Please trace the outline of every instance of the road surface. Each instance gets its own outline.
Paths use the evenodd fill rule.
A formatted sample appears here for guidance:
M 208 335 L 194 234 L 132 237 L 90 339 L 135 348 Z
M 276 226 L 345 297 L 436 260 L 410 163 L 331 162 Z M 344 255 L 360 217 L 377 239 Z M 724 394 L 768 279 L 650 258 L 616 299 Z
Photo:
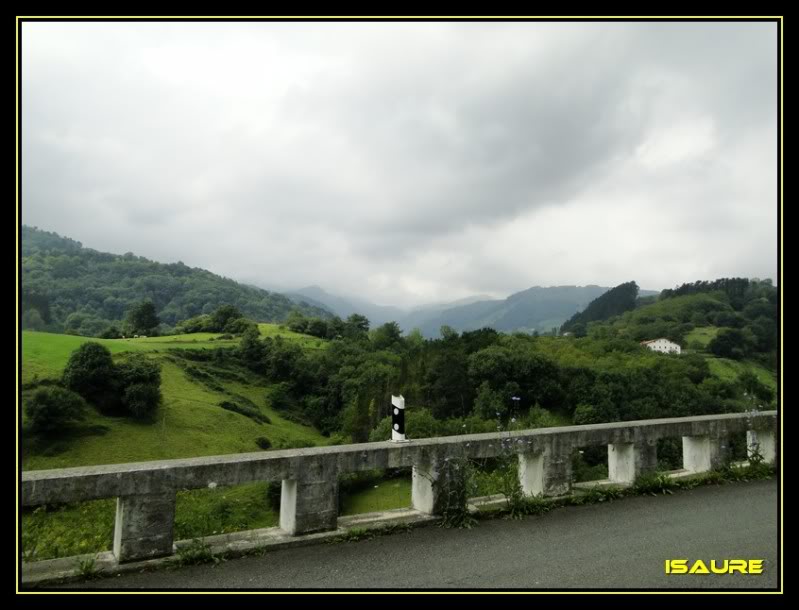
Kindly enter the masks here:
M 516 520 L 484 520 L 471 530 L 453 530 L 430 526 L 369 540 L 272 551 L 261 556 L 232 559 L 213 566 L 204 565 L 129 574 L 66 586 L 83 589 L 303 589 L 381 589 L 520 588 L 524 589 L 689 588 L 773 588 L 778 586 L 778 486 L 776 480 L 703 487 L 670 495 L 634 497 L 601 504 L 557 509 L 545 515 Z M 665 575 L 664 560 L 763 559 L 765 568 L 762 575 Z

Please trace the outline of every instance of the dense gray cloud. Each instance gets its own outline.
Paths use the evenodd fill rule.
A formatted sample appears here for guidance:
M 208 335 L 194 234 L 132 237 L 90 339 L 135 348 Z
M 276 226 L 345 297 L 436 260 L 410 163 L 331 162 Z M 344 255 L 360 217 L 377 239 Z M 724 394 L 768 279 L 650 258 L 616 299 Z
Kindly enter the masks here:
M 320 284 L 329 290 L 402 305 L 488 293 L 500 296 L 535 285 L 637 282 L 655 290 L 688 281 L 734 275 L 776 277 L 777 243 L 777 114 L 776 25 L 764 23 L 248 23 L 24 23 L 22 41 L 23 222 L 73 237 L 95 249 L 138 254 L 165 262 L 180 261 L 263 287 Z

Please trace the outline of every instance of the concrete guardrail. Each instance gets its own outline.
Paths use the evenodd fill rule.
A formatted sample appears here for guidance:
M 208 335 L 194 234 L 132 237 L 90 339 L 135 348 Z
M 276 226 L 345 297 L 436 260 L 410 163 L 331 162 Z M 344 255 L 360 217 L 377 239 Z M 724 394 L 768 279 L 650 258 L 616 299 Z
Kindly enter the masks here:
M 518 455 L 521 487 L 526 495 L 560 496 L 571 492 L 571 451 L 578 447 L 608 445 L 609 482 L 629 486 L 639 475 L 656 470 L 658 439 L 682 437 L 683 468 L 691 474 L 718 468 L 729 462 L 729 434 L 746 432 L 750 456 L 755 449 L 769 462 L 775 461 L 777 412 L 771 411 L 622 422 L 422 439 L 399 443 L 382 442 L 159 461 L 23 472 L 21 483 L 22 506 L 76 502 L 115 497 L 117 502 L 113 552 L 119 564 L 169 555 L 174 552 L 173 527 L 177 492 L 181 490 L 230 486 L 259 481 L 282 481 L 280 528 L 292 536 L 336 529 L 338 517 L 338 476 L 363 470 L 412 467 L 412 509 L 435 516 L 442 510 L 441 486 L 433 484 L 440 478 L 444 460 L 459 457 L 481 458 L 494 457 L 510 451 Z

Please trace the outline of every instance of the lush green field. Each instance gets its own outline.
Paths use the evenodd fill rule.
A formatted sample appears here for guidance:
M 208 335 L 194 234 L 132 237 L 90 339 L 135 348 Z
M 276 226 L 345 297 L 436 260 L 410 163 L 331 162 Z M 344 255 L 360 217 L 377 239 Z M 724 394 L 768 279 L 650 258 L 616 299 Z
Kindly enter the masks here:
M 695 328 L 685 336 L 684 344 L 690 349 L 693 343 L 701 346 L 701 349 L 705 349 L 712 339 L 713 341 L 720 329 L 714 326 L 704 326 Z
M 263 337 L 281 337 L 296 343 L 305 349 L 321 349 L 328 345 L 326 341 L 317 337 L 302 334 L 294 332 L 276 324 L 263 323 L 259 323 L 258 326 L 260 332 Z
M 40 379 L 58 377 L 66 364 L 71 353 L 83 343 L 91 341 L 105 345 L 113 355 L 124 352 L 161 351 L 172 349 L 210 349 L 218 347 L 230 347 L 238 344 L 238 339 L 219 339 L 220 333 L 199 333 L 158 337 L 119 339 L 101 339 L 78 336 L 30 331 L 22 331 L 22 382 L 27 383 L 32 381 L 36 375 Z M 258 327 L 262 337 L 280 337 L 297 343 L 305 348 L 317 349 L 324 346 L 325 342 L 318 338 L 293 332 L 275 324 L 260 323 Z
M 708 354 L 707 360 L 711 373 L 715 376 L 726 381 L 736 381 L 744 372 L 749 371 L 755 374 L 761 383 L 776 391 L 777 387 L 776 377 L 773 373 L 758 363 L 750 361 L 739 361 L 723 358 L 719 358 Z M 717 335 L 721 328 L 713 326 L 696 328 L 686 335 L 685 343 L 689 348 L 693 344 L 701 345 L 703 350 Z
M 712 374 L 722 379 L 729 381 L 735 381 L 747 370 L 755 374 L 759 380 L 773 390 L 777 390 L 777 384 L 775 376 L 772 372 L 757 363 L 749 361 L 738 361 L 722 358 L 708 358 L 708 363 Z
M 209 348 L 235 345 L 238 340 L 217 340 L 214 334 L 203 334 L 137 339 L 97 340 L 109 348 L 117 359 L 124 358 L 126 352 L 144 352 L 161 364 L 163 402 L 155 422 L 143 423 L 121 417 L 106 417 L 92 410 L 85 421 L 68 435 L 56 439 L 22 435 L 24 469 L 53 468 L 258 451 L 255 438 L 267 437 L 273 446 L 323 444 L 328 440 L 312 428 L 288 421 L 271 408 L 268 400 L 269 386 L 245 369 L 222 370 L 203 362 L 189 362 L 180 358 L 179 352 L 168 352 L 173 348 Z M 90 338 L 25 331 L 23 335 L 23 383 L 31 383 L 37 374 L 39 379 L 59 377 L 72 351 Z M 219 408 L 218 402 L 242 396 L 272 422 L 263 425 L 245 416 Z M 317 342 L 315 338 L 282 330 L 278 325 L 261 325 L 262 332 L 300 342 Z M 206 372 L 214 382 L 217 390 L 186 373 L 189 368 Z

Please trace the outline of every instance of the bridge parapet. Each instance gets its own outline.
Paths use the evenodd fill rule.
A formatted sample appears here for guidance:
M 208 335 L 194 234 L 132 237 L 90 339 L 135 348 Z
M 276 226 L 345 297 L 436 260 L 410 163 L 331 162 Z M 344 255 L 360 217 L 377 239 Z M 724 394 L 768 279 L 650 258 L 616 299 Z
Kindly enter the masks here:
M 113 552 L 120 563 L 168 555 L 173 552 L 173 529 L 176 493 L 181 490 L 230 486 L 259 481 L 282 481 L 280 527 L 292 536 L 337 528 L 338 475 L 366 470 L 413 467 L 412 505 L 420 512 L 436 515 L 441 511 L 440 486 L 433 484 L 441 476 L 444 459 L 459 457 L 480 458 L 495 457 L 509 451 L 518 454 L 520 483 L 525 494 L 552 496 L 570 493 L 572 481 L 570 454 L 574 448 L 607 445 L 610 482 L 626 485 L 657 466 L 657 440 L 682 437 L 684 470 L 695 473 L 717 468 L 729 461 L 728 439 L 731 434 L 746 432 L 749 449 L 772 463 L 775 459 L 777 411 L 634 421 L 421 439 L 402 443 L 382 442 L 159 461 L 23 472 L 21 488 L 22 506 L 77 502 L 110 497 L 118 498 Z

